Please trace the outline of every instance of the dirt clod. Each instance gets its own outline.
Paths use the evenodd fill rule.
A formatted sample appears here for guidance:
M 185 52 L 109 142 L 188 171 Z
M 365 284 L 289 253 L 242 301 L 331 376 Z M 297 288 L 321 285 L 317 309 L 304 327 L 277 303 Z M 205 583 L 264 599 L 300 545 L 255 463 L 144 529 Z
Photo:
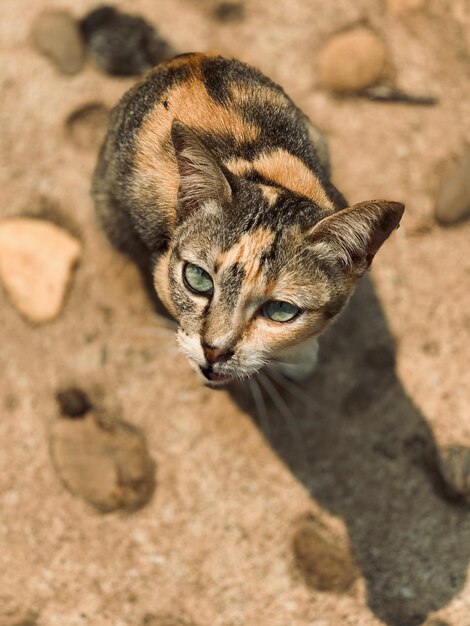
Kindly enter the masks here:
M 86 43 L 87 52 L 94 60 L 101 70 L 112 75 L 131 76 L 141 75 L 158 63 L 175 55 L 175 50 L 161 37 L 153 26 L 143 18 L 121 12 L 110 6 L 102 6 L 92 11 L 83 18 L 80 25 L 82 35 Z
M 49 10 L 42 13 L 37 17 L 32 30 L 33 41 L 37 49 L 43 54 L 47 56 L 62 73 L 72 75 L 80 71 L 84 62 L 84 48 L 78 26 L 75 20 L 67 11 L 59 10 Z
M 310 515 L 299 523 L 293 538 L 293 550 L 296 564 L 303 576 L 307 585 L 321 591 L 330 591 L 339 593 L 346 592 L 354 582 L 358 574 L 347 544 L 346 539 L 331 531 Z
M 81 244 L 66 231 L 51 223 L 44 220 L 28 218 L 12 218 L 0 222 L 0 277 L 11 300 L 18 310 L 29 320 L 39 323 L 54 319 L 60 312 L 71 277 L 73 267 L 81 256 Z
M 64 417 L 77 418 L 83 417 L 92 407 L 92 405 L 88 397 L 85 392 L 77 388 L 69 388 L 58 392 L 56 398 L 59 404 L 61 413 Z
M 451 225 L 461 221 L 470 217 L 470 149 L 469 147 L 458 161 L 448 168 L 442 178 L 436 201 L 435 214 L 436 220 L 443 225 Z
M 243 4 L 236 2 L 222 2 L 213 9 L 212 15 L 215 20 L 226 23 L 231 22 L 241 21 L 244 17 L 244 8 Z
M 446 486 L 449 496 L 461 499 L 470 504 L 470 448 L 459 446 L 449 446 L 439 450 L 438 461 L 439 469 Z
M 0 606 L 0 626 L 36 626 L 37 622 L 38 614 L 32 611 L 9 611 L 3 612 Z
M 193 622 L 188 621 L 187 619 L 171 615 L 161 615 L 147 614 L 142 618 L 141 626 L 195 626 Z
M 381 78 L 386 66 L 386 51 L 383 43 L 376 34 L 365 28 L 358 28 L 351 31 L 333 36 L 324 46 L 319 55 L 318 63 L 321 81 L 325 87 L 333 91 L 342 92 L 352 92 L 360 90 L 375 84 Z
M 54 423 L 50 437 L 51 453 L 54 466 L 61 480 L 68 489 L 102 512 L 109 512 L 119 509 L 134 510 L 146 504 L 154 491 L 155 481 L 155 465 L 148 452 L 143 434 L 134 427 L 125 422 L 99 419 L 96 414 L 92 413 L 80 421 L 72 420 L 59 420 Z
M 66 122 L 66 127 L 67 133 L 72 143 L 79 149 L 85 149 L 97 151 L 106 132 L 109 115 L 109 111 L 106 106 L 100 103 L 87 104 L 71 113 Z

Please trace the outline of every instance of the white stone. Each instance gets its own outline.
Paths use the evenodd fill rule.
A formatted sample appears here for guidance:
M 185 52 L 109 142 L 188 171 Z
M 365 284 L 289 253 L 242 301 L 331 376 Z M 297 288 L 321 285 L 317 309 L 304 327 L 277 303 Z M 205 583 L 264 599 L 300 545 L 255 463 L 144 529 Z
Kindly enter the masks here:
M 56 317 L 61 310 L 73 268 L 81 254 L 81 245 L 79 241 L 64 230 L 49 222 L 40 219 L 28 218 L 13 218 L 0 221 L 0 278 L 14 306 L 28 319 L 36 323 L 46 322 Z

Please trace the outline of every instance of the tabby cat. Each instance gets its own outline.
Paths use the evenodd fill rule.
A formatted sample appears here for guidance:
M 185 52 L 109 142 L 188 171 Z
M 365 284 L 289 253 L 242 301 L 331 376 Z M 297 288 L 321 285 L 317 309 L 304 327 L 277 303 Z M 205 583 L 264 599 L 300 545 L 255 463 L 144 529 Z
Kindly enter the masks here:
M 265 366 L 276 368 L 296 380 L 309 375 L 316 363 L 317 339 L 344 308 L 360 276 L 366 271 L 379 248 L 399 224 L 404 208 L 400 203 L 380 200 L 363 202 L 350 207 L 330 181 L 326 154 L 321 135 L 278 85 L 249 65 L 217 56 L 187 53 L 157 66 L 125 94 L 113 112 L 94 176 L 93 191 L 98 216 L 113 245 L 132 256 L 141 267 L 151 272 L 157 295 L 179 324 L 177 334 L 180 347 L 205 382 L 214 386 L 249 377 Z

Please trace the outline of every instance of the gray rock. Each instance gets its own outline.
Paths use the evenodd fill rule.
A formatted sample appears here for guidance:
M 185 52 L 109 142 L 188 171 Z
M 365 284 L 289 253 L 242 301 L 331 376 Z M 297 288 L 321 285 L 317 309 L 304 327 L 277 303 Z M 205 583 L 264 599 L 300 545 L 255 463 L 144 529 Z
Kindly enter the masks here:
M 84 63 L 85 51 L 78 25 L 74 19 L 67 11 L 58 10 L 42 12 L 35 20 L 32 31 L 33 41 L 37 49 L 51 60 L 62 73 L 72 75 L 80 71 Z
M 136 76 L 141 75 L 160 62 L 175 56 L 176 52 L 169 43 L 162 38 L 152 24 L 140 17 L 121 12 L 110 6 L 101 6 L 87 14 L 81 21 L 80 28 L 84 40 L 86 44 L 87 53 L 96 63 L 101 70 L 109 74 L 119 76 Z
M 438 222 L 443 225 L 451 225 L 465 219 L 470 218 L 470 148 L 468 148 L 458 162 L 448 169 L 441 181 L 437 197 L 435 209 L 435 217 Z

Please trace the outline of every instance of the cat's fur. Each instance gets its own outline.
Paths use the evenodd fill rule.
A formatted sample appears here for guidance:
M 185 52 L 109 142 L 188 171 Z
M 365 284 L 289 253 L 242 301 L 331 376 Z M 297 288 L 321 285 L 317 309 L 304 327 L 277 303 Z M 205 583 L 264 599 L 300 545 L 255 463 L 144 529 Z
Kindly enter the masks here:
M 156 67 L 124 96 L 114 111 L 94 176 L 93 191 L 98 215 L 111 241 L 152 273 L 157 295 L 179 323 L 178 337 L 181 347 L 197 370 L 210 371 L 220 380 L 248 377 L 269 362 L 295 378 L 310 373 L 316 360 L 316 339 L 339 314 L 378 249 L 400 222 L 404 206 L 392 201 L 369 201 L 350 207 L 329 180 L 329 174 L 318 132 L 278 85 L 247 64 L 215 56 L 188 53 Z M 182 280 L 183 262 L 197 264 L 212 276 L 215 291 L 210 298 L 190 293 Z M 259 314 L 262 304 L 272 299 L 287 301 L 301 308 L 302 313 L 289 323 L 274 322 Z M 214 353 L 223 355 L 224 359 L 211 358 Z

